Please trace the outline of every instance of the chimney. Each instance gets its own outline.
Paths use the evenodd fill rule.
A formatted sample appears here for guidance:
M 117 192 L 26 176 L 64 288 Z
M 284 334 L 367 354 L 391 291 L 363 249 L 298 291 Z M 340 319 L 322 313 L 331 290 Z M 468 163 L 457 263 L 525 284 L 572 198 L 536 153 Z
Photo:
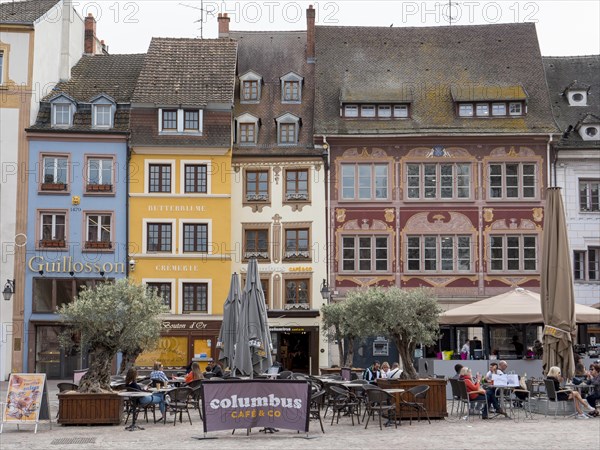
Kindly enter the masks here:
M 228 38 L 229 36 L 229 26 L 230 18 L 229 18 L 227 13 L 221 14 L 223 13 L 219 13 L 218 16 L 218 37 L 221 38 Z
M 70 38 L 70 26 L 72 18 L 72 4 L 71 0 L 64 0 L 62 4 L 61 36 L 61 50 L 59 72 L 59 77 L 61 81 L 65 81 L 69 80 L 71 71 Z
M 87 54 L 96 54 L 96 20 L 90 12 L 85 19 L 85 31 L 84 52 Z
M 306 12 L 307 20 L 307 47 L 306 52 L 307 62 L 311 63 L 315 63 L 315 10 L 312 5 L 310 5 Z

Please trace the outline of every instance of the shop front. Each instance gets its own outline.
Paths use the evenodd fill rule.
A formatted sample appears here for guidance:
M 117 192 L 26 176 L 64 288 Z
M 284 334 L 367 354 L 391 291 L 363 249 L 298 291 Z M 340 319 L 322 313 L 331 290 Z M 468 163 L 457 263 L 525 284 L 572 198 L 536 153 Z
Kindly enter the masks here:
M 217 339 L 221 325 L 221 321 L 206 321 L 189 319 L 191 320 L 163 320 L 162 325 L 162 331 L 157 347 L 140 355 L 135 363 L 142 371 L 151 370 L 154 362 L 159 361 L 163 364 L 164 370 L 169 374 L 175 373 L 184 369 L 193 361 L 199 362 L 202 370 L 205 370 L 207 363 L 218 359 L 219 355 L 216 346 Z
M 319 326 L 270 326 L 271 337 L 274 349 L 276 353 L 275 360 L 282 365 L 285 370 L 289 370 L 295 372 L 315 375 L 319 374 Z

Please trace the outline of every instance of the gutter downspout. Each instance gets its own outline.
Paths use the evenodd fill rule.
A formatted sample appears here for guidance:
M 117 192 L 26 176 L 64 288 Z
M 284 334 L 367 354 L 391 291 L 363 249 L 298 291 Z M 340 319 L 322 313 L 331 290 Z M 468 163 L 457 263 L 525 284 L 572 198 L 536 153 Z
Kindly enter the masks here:
M 129 263 L 130 259 L 129 254 L 129 250 L 130 223 L 130 210 L 129 206 L 130 190 L 130 175 L 131 155 L 132 151 L 130 142 L 131 134 L 129 132 L 127 139 L 127 150 L 126 161 L 127 165 L 126 174 L 126 212 L 127 212 L 125 220 L 126 220 L 126 236 L 125 255 L 125 259 L 126 277 L 129 278 L 130 267 Z
M 329 214 L 330 216 L 330 179 L 329 181 L 330 174 L 329 170 L 330 166 L 330 154 L 329 150 L 330 148 L 325 135 L 323 135 L 323 151 L 322 155 L 324 163 L 324 179 L 325 187 L 324 185 L 325 197 L 325 216 L 326 238 L 325 247 L 326 269 L 326 279 L 330 292 L 328 301 L 330 302 L 334 291 L 330 281 L 330 261 L 329 257 L 330 237 Z
M 552 186 L 557 186 L 556 162 L 556 158 L 553 158 L 552 164 L 550 159 L 551 153 L 551 145 L 553 141 L 553 136 L 550 132 L 549 139 L 547 145 L 547 160 L 548 182 L 549 188 L 551 184 L 552 174 L 554 179 Z

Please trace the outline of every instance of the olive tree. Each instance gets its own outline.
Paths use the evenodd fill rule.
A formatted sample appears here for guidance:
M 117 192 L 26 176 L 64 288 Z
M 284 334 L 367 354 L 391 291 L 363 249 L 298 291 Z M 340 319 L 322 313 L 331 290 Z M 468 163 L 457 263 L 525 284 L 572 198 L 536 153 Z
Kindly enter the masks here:
M 79 392 L 92 393 L 110 391 L 110 372 L 112 361 L 118 352 L 128 355 L 138 355 L 144 350 L 153 348 L 159 339 L 161 327 L 160 313 L 166 312 L 161 299 L 154 290 L 149 290 L 144 286 L 123 279 L 117 281 L 98 284 L 92 289 L 83 289 L 72 302 L 63 306 L 59 311 L 67 327 L 67 337 L 75 333 L 80 334 L 82 351 L 88 351 L 90 358 L 89 369 L 80 381 Z M 63 346 L 69 345 L 63 335 Z
M 398 350 L 403 364 L 404 372 L 409 379 L 417 378 L 417 373 L 413 364 L 413 355 L 417 344 L 431 345 L 439 338 L 439 328 L 438 319 L 441 309 L 432 291 L 424 288 L 404 290 L 395 287 L 384 290 L 378 289 L 381 295 L 371 296 L 374 300 L 372 303 L 373 315 L 377 317 L 378 334 L 387 335 L 393 340 Z

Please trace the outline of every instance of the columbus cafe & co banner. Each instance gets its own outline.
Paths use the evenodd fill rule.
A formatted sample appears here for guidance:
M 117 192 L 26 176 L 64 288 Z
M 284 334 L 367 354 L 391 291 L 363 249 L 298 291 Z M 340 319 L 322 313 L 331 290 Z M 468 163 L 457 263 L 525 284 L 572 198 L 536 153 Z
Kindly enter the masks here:
M 2 432 L 4 425 L 12 423 L 17 425 L 30 424 L 35 425 L 35 432 L 37 432 L 37 426 L 40 420 L 50 420 L 48 396 L 45 381 L 45 374 L 16 374 L 12 373 L 9 379 L 6 400 L 1 416 L 0 433 Z
M 310 384 L 305 381 L 299 380 L 235 380 L 230 381 L 207 381 L 202 383 L 203 399 L 204 433 L 214 431 L 236 429 L 246 429 L 258 427 L 279 428 L 304 432 L 308 432 L 309 424 Z

